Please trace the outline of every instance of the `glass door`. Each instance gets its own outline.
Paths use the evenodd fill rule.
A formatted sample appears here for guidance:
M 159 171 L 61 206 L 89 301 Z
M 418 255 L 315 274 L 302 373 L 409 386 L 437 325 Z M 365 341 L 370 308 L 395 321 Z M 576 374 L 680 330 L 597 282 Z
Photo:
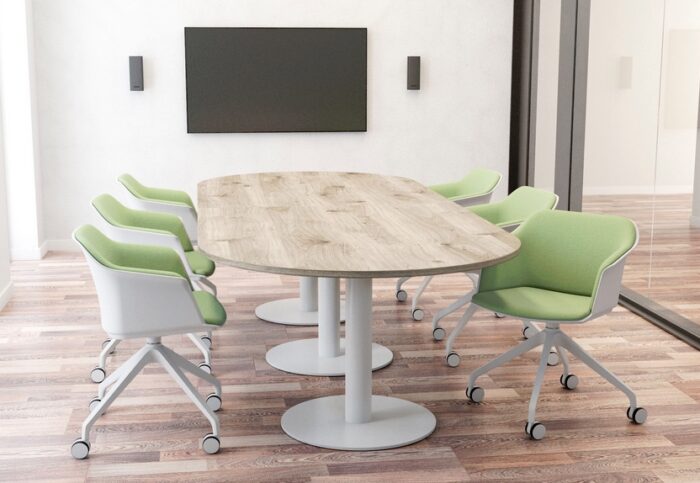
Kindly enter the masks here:
M 591 0 L 590 17 L 582 206 L 584 211 L 618 214 L 629 217 L 637 223 L 640 234 L 640 244 L 630 257 L 624 277 L 625 286 L 688 319 L 700 322 L 700 170 L 696 170 L 697 154 L 700 78 L 700 2 L 693 0 Z
M 623 281 L 624 289 L 621 299 L 626 306 L 694 345 L 700 345 L 700 0 L 534 0 L 537 7 L 535 55 L 536 63 L 535 95 L 536 105 L 534 169 L 528 168 L 528 184 L 545 189 L 555 189 L 565 202 L 559 207 L 626 216 L 637 223 L 640 235 L 639 244 L 628 260 Z

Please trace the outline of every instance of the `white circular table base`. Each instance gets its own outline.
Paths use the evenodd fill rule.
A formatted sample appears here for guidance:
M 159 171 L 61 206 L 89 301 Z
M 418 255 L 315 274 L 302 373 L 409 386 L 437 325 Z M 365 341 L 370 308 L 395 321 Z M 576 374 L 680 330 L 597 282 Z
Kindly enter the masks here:
M 345 339 L 341 337 L 340 342 L 341 355 L 337 357 L 322 358 L 318 356 L 318 338 L 298 340 L 281 344 L 269 350 L 266 355 L 266 361 L 272 366 L 280 370 L 294 374 L 314 376 L 345 376 Z M 377 370 L 387 366 L 393 361 L 393 352 L 386 347 L 379 344 L 372 343 L 372 370 Z
M 430 435 L 436 427 L 436 418 L 430 411 L 419 405 L 412 402 L 396 398 L 381 396 L 372 396 L 372 421 L 365 423 L 346 423 L 345 418 L 345 396 L 331 396 L 311 400 L 301 403 L 287 410 L 282 417 L 281 424 L 284 431 L 291 437 L 303 443 L 328 449 L 366 451 L 394 448 L 408 445 L 419 441 Z
M 272 301 L 262 304 L 256 307 L 255 312 L 256 316 L 261 319 L 268 322 L 286 325 L 301 326 L 314 326 L 318 325 L 318 311 L 312 311 L 310 312 L 301 310 L 301 302 L 300 298 L 289 298 Z M 341 300 L 340 313 L 340 320 L 344 321 L 345 317 L 344 312 L 344 304 Z

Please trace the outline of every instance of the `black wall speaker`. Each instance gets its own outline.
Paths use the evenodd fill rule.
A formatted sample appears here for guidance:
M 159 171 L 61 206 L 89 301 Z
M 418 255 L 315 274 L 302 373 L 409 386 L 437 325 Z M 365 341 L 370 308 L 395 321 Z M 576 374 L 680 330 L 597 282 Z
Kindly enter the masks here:
M 407 69 L 407 90 L 420 90 L 420 56 L 408 56 Z
M 143 56 L 130 56 L 129 59 L 130 87 L 130 91 L 144 91 L 143 72 Z

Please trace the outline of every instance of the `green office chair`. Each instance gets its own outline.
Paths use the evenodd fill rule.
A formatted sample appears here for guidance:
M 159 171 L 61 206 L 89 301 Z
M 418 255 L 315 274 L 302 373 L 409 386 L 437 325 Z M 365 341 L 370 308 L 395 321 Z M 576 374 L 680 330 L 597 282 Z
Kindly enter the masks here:
M 509 232 L 514 230 L 527 219 L 534 214 L 544 210 L 554 210 L 559 199 L 557 195 L 548 191 L 526 186 L 522 186 L 514 191 L 502 201 L 494 203 L 474 206 L 468 208 L 474 213 Z M 439 324 L 442 319 L 470 302 L 478 284 L 479 271 L 466 273 L 474 285 L 474 289 L 434 315 L 432 323 L 433 339 L 439 341 L 444 339 L 446 332 Z M 449 342 L 446 349 L 446 363 L 453 368 L 460 364 L 460 356 L 452 350 L 452 346 Z M 524 322 L 523 335 L 527 338 L 539 331 L 535 325 L 530 322 Z M 549 360 L 550 365 L 558 365 L 558 354 L 553 350 Z M 456 329 L 449 340 L 453 340 L 460 334 L 461 330 Z M 413 300 L 415 304 L 421 293 L 417 293 Z M 430 280 L 424 281 L 421 287 L 426 286 Z
M 178 254 L 189 278 L 193 284 L 216 295 L 216 286 L 207 278 L 215 272 L 215 263 L 193 247 L 181 219 L 172 214 L 135 210 L 126 207 L 110 195 L 104 194 L 93 199 L 92 204 L 104 223 L 102 227 L 107 235 L 114 240 L 126 243 L 162 246 L 171 248 Z M 98 364 L 91 372 L 91 381 L 98 383 L 106 377 L 106 359 L 109 354 L 113 353 L 120 341 L 119 339 L 108 339 L 103 342 Z M 199 366 L 204 370 L 211 371 L 210 350 L 212 346 L 211 332 L 200 337 L 190 334 L 190 338 L 204 356 L 204 362 Z
M 140 210 L 147 211 L 163 212 L 172 214 L 180 217 L 184 225 L 190 240 L 195 244 L 197 240 L 197 213 L 195 205 L 189 195 L 183 191 L 162 188 L 146 187 L 129 174 L 124 174 L 118 177 L 118 182 L 122 185 L 129 197 L 132 206 Z
M 559 380 L 565 389 L 575 389 L 579 379 L 570 372 L 566 353 L 570 352 L 627 395 L 630 405 L 627 411 L 628 418 L 639 425 L 647 419 L 647 410 L 637 406 L 636 395 L 631 389 L 594 359 L 560 329 L 560 325 L 584 323 L 608 313 L 617 305 L 626 257 L 637 244 L 638 232 L 633 222 L 623 217 L 556 211 L 542 211 L 532 216 L 513 233 L 521 240 L 521 250 L 516 257 L 504 263 L 482 270 L 477 291 L 459 324 L 462 329 L 479 308 L 528 321 L 540 321 L 547 327 L 509 351 L 471 373 L 466 394 L 474 402 L 482 402 L 485 391 L 474 384 L 478 377 L 539 346 L 543 346 L 538 369 L 530 400 L 526 432 L 532 439 L 543 439 L 546 429 L 535 418 L 537 402 L 545 371 L 550 348 L 556 347 L 562 361 L 563 373 Z
M 83 251 L 94 281 L 100 305 L 101 326 L 112 339 L 146 339 L 145 345 L 100 384 L 97 397 L 89 403 L 90 413 L 83 423 L 80 438 L 71 445 L 71 454 L 77 459 L 86 459 L 90 450 L 89 434 L 93 425 L 141 370 L 149 363 L 159 363 L 181 387 L 211 424 L 211 433 L 206 434 L 202 441 L 202 450 L 211 454 L 220 451 L 219 421 L 215 413 L 221 408 L 221 385 L 216 378 L 162 344 L 161 336 L 199 332 L 221 327 L 226 321 L 227 314 L 220 302 L 210 292 L 194 291 L 180 256 L 173 250 L 165 247 L 119 243 L 108 238 L 93 226 L 85 225 L 75 231 L 73 237 Z M 204 398 L 186 375 L 194 376 L 213 386 L 215 391 Z
M 558 202 L 558 196 L 551 192 L 526 186 L 517 189 L 502 201 L 494 203 L 471 206 L 467 208 L 476 214 L 507 231 L 512 231 L 516 228 L 531 215 L 542 210 L 553 210 Z M 434 316 L 432 325 L 434 340 L 443 340 L 446 331 L 438 325 L 441 319 L 470 302 L 472 292 L 470 292 L 445 309 L 439 312 Z M 411 310 L 414 320 L 422 320 L 424 311 L 418 306 L 420 298 L 432 280 L 433 276 L 426 276 L 422 281 L 412 299 Z M 466 275 L 471 279 L 475 286 L 478 278 L 478 272 L 470 272 Z
M 489 202 L 495 190 L 502 179 L 502 175 L 496 171 L 481 168 L 477 168 L 469 172 L 465 177 L 458 181 L 430 186 L 430 189 L 450 200 L 462 206 L 471 206 Z M 423 320 L 424 312 L 416 306 L 417 301 L 429 282 L 424 280 L 424 285 L 420 286 L 412 304 L 411 314 L 415 321 Z M 408 295 L 402 286 L 411 277 L 402 277 L 397 280 L 395 288 L 395 297 L 400 302 L 407 301 Z
M 470 206 L 489 202 L 493 193 L 502 179 L 502 175 L 496 171 L 481 168 L 477 168 L 469 172 L 465 177 L 458 181 L 454 182 L 434 185 L 430 186 L 430 189 L 450 200 L 455 202 L 463 206 Z

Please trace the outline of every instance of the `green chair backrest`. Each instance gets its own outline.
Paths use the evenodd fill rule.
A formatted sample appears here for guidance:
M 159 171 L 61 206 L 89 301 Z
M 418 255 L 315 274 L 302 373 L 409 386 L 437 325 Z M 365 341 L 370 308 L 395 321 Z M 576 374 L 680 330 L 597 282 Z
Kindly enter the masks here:
M 486 268 L 481 271 L 479 286 L 481 292 L 517 287 L 532 287 L 566 293 L 593 297 L 595 293 L 603 271 L 633 247 L 637 240 L 637 231 L 633 222 L 628 219 L 616 216 L 562 211 L 541 211 L 528 218 L 514 233 L 521 241 L 521 249 L 516 257 L 502 264 Z
M 118 181 L 124 185 L 134 196 L 141 199 L 184 204 L 189 206 L 194 209 L 194 204 L 189 195 L 183 191 L 159 188 L 147 187 L 142 184 L 129 174 L 123 174 L 118 177 Z
M 473 206 L 468 208 L 476 214 L 490 222 L 496 225 L 503 226 L 514 225 L 522 223 L 533 214 L 542 210 L 553 210 L 556 206 L 558 199 L 557 195 L 548 191 L 526 186 L 522 186 L 514 191 L 502 201 L 498 202 Z
M 142 245 L 121 243 L 110 239 L 92 225 L 83 225 L 74 232 L 74 237 L 97 262 L 106 267 L 117 270 L 171 276 L 178 276 L 190 281 L 187 273 L 178 254 L 173 249 L 151 245 Z
M 486 194 L 492 191 L 498 184 L 502 178 L 501 174 L 496 171 L 481 168 L 477 168 L 469 172 L 465 177 L 458 181 L 430 186 L 432 190 L 449 199 L 458 199 L 472 197 Z
M 123 228 L 134 228 L 138 229 L 171 233 L 178 237 L 184 251 L 192 251 L 193 247 L 181 219 L 174 215 L 166 213 L 144 211 L 131 209 L 123 205 L 111 195 L 107 194 L 103 194 L 93 199 L 92 204 L 106 221 L 115 226 Z

